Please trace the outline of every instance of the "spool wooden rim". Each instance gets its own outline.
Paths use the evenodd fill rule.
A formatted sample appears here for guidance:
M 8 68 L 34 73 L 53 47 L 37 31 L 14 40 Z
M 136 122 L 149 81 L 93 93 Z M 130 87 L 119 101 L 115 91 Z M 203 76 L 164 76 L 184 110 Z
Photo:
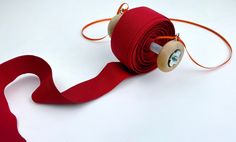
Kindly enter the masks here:
M 108 34 L 111 38 L 112 34 L 112 33 L 116 25 L 120 19 L 122 15 L 122 13 L 118 13 L 120 14 L 115 15 L 111 20 L 108 25 Z
M 171 71 L 177 67 L 182 59 L 184 52 L 184 45 L 180 42 L 176 40 L 172 40 L 168 42 L 167 42 L 160 51 L 160 52 L 157 58 L 157 64 L 159 69 L 164 72 L 168 72 Z M 172 54 L 177 51 L 178 49 L 181 53 L 179 58 L 177 62 L 173 66 L 169 66 L 169 60 Z

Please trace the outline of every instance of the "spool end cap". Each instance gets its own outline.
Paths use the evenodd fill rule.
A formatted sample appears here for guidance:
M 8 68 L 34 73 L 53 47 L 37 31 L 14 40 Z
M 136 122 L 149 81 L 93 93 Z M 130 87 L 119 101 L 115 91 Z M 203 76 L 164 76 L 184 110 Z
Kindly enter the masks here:
M 184 54 L 184 46 L 180 41 L 174 40 L 170 40 L 172 41 L 167 42 L 160 51 L 160 52 L 157 58 L 157 64 L 160 70 L 164 72 L 168 72 L 171 71 L 177 67 L 182 59 L 182 58 Z

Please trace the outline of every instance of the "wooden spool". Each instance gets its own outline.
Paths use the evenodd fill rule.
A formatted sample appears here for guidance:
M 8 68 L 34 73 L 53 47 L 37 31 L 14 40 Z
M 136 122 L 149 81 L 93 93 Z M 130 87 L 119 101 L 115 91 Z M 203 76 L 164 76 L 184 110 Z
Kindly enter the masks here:
M 182 59 L 184 52 L 184 45 L 180 42 L 176 40 L 172 40 L 168 42 L 163 46 L 163 47 L 159 45 L 159 51 L 155 52 L 154 50 L 154 52 L 158 54 L 157 61 L 157 65 L 161 71 L 166 72 L 167 72 L 171 71 L 177 67 Z M 122 13 L 120 13 L 118 14 L 112 18 L 108 25 L 108 34 L 111 38 L 112 34 L 112 33 L 116 25 L 120 19 L 122 15 Z M 177 51 L 179 55 L 174 63 L 170 63 L 173 62 L 175 56 L 177 56 Z M 151 50 L 151 47 L 150 48 Z

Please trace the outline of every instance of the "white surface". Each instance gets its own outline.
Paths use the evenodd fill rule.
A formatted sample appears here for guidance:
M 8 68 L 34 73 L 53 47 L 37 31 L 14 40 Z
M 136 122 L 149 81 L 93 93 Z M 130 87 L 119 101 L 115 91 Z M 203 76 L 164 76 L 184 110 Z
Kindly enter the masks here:
M 39 84 L 38 79 L 31 75 L 17 80 L 6 89 L 7 98 L 11 108 L 18 119 L 20 133 L 30 142 L 149 142 L 236 142 L 236 100 L 235 79 L 236 64 L 234 56 L 229 64 L 218 70 L 210 72 L 198 68 L 186 56 L 179 67 L 174 71 L 167 74 L 156 70 L 150 73 L 127 80 L 102 98 L 84 105 L 68 106 L 37 105 L 30 98 L 31 94 Z M 114 15 L 118 7 L 123 1 L 109 1 L 102 0 L 98 1 L 70 0 L 0 0 L 0 63 L 20 55 L 31 54 L 39 56 L 47 60 L 52 67 L 56 84 L 61 91 L 65 90 L 71 86 L 96 76 L 106 63 L 117 60 L 111 52 L 109 39 L 95 43 L 87 41 L 80 36 L 81 27 L 95 19 L 110 17 Z M 165 0 L 161 1 L 153 0 L 140 2 L 127 0 L 131 8 L 144 5 L 149 7 L 167 16 L 195 21 L 213 28 L 226 37 L 232 45 L 236 47 L 236 16 L 236 0 L 200 0 L 196 1 L 182 0 L 177 1 Z M 223 43 L 214 36 L 204 31 L 181 24 L 176 24 L 176 28 L 192 53 L 201 61 L 205 63 L 214 64 L 223 59 L 227 52 Z M 95 35 L 106 33 L 106 24 L 100 28 L 95 28 L 88 33 Z

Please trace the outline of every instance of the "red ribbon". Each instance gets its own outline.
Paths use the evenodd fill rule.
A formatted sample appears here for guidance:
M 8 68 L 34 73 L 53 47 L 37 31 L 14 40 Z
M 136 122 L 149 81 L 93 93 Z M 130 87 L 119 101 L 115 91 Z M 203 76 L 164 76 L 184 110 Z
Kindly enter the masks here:
M 59 92 L 53 81 L 51 69 L 47 62 L 40 58 L 35 56 L 23 56 L 15 58 L 4 63 L 0 64 L 0 140 L 4 142 L 25 142 L 26 140 L 22 137 L 20 135 L 17 129 L 17 122 L 15 117 L 11 112 L 5 97 L 4 90 L 7 85 L 20 75 L 27 73 L 31 73 L 37 75 L 41 82 L 39 87 L 33 93 L 32 98 L 36 103 L 49 104 L 71 104 L 84 103 L 98 98 L 110 91 L 126 78 L 137 75 L 137 74 L 149 72 L 157 67 L 157 55 L 150 51 L 150 44 L 155 40 L 158 44 L 163 45 L 169 40 L 175 36 L 175 32 L 174 27 L 170 20 L 164 16 L 146 7 L 141 7 L 126 11 L 123 15 L 113 31 L 111 42 L 112 50 L 115 55 L 121 62 L 114 62 L 108 63 L 100 73 L 94 78 L 74 86 L 63 92 Z M 229 47 L 231 53 L 229 59 L 220 66 L 228 62 L 231 56 L 232 52 L 231 46 L 229 44 L 222 36 L 215 32 L 215 34 L 221 38 Z M 157 42 L 156 40 L 158 36 L 159 40 Z M 189 23 L 191 24 L 195 25 L 195 23 Z M 91 22 L 87 27 L 91 25 Z M 197 24 L 196 26 L 202 26 Z M 211 32 L 214 31 L 210 29 Z
M 38 76 L 41 82 L 39 87 L 33 92 L 32 98 L 36 103 L 51 104 L 71 104 L 82 103 L 93 100 L 103 95 L 111 90 L 123 80 L 133 75 L 132 73 L 128 72 L 124 66 L 120 63 L 116 62 L 108 63 L 100 73 L 99 75 L 92 79 L 81 83 L 61 93 L 56 88 L 52 78 L 52 72 L 50 66 L 42 59 L 38 57 L 34 56 L 21 56 L 6 62 L 0 65 L 0 80 L 1 78 L 0 87 L 0 112 L 1 116 L 0 119 L 0 140 L 4 142 L 23 142 L 25 141 L 19 134 L 17 130 L 17 124 L 15 116 L 11 113 L 4 94 L 4 88 L 18 76 L 22 74 L 28 73 L 32 73 Z
M 151 71 L 157 67 L 157 54 L 153 53 L 149 48 L 151 43 L 156 37 L 163 36 L 175 36 L 175 30 L 173 25 L 168 18 L 148 8 L 144 7 L 138 7 L 140 8 L 135 8 L 128 11 L 123 15 L 118 23 L 115 28 L 112 35 L 111 40 L 111 44 L 112 50 L 115 56 L 127 67 L 132 71 L 136 73 L 145 73 Z M 164 45 L 169 39 L 163 39 L 157 41 L 159 45 Z
M 42 59 L 35 56 L 21 56 L 8 61 L 0 65 L 0 112 L 1 116 L 0 123 L 0 140 L 4 142 L 25 142 L 26 140 L 21 136 L 17 130 L 17 122 L 15 116 L 11 113 L 3 91 L 7 85 L 20 75 L 27 73 L 31 73 L 37 75 L 41 82 L 39 87 L 35 91 L 32 96 L 32 98 L 36 103 L 51 104 L 72 104 L 88 102 L 97 98 L 107 93 L 125 79 L 140 73 L 148 72 L 156 68 L 156 55 L 148 50 L 151 42 L 150 38 L 160 35 L 174 35 L 174 28 L 169 19 L 148 8 L 143 7 L 141 8 L 136 8 L 125 12 L 113 33 L 111 43 L 113 52 L 121 62 L 114 62 L 108 63 L 100 73 L 94 78 L 74 86 L 63 92 L 59 92 L 53 81 L 51 67 Z M 166 43 L 162 40 L 162 44 Z

